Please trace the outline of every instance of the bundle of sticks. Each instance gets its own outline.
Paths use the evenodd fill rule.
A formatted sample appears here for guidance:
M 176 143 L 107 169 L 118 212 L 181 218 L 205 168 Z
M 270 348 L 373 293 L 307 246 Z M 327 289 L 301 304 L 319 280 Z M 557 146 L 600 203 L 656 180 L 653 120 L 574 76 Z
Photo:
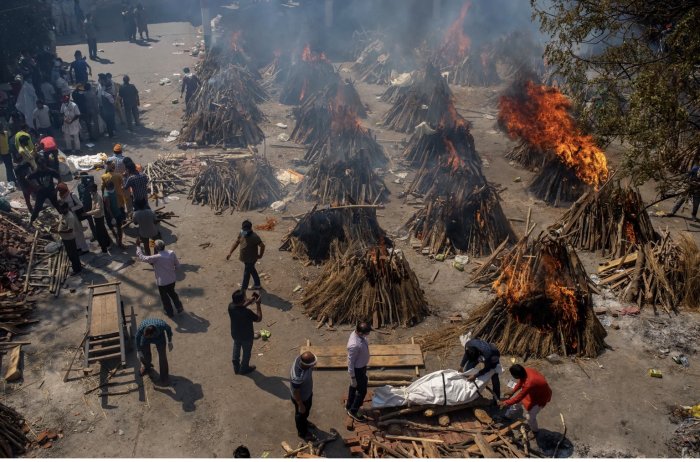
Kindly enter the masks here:
M 362 126 L 354 113 L 348 109 L 340 108 L 334 114 L 330 128 L 322 137 L 313 143 L 305 153 L 304 161 L 309 164 L 318 162 L 325 158 L 351 158 L 361 152 L 368 158 L 372 167 L 381 167 L 387 163 L 388 159 L 382 147 L 376 140 L 370 130 Z
M 178 139 L 182 142 L 195 142 L 201 145 L 223 145 L 237 147 L 243 147 L 259 144 L 265 137 L 258 123 L 267 119 L 255 103 L 267 100 L 267 94 L 249 72 L 235 65 L 231 65 L 221 70 L 208 80 L 204 81 L 188 105 L 185 117 L 186 121 Z
M 331 62 L 326 59 L 323 53 L 318 54 L 312 53 L 307 45 L 302 55 L 302 59 L 292 64 L 286 81 L 280 93 L 280 103 L 290 105 L 298 105 L 311 95 L 336 81 L 340 78 L 336 72 Z
M 378 223 L 375 209 L 371 207 L 364 207 L 344 206 L 318 209 L 316 204 L 311 211 L 304 215 L 294 228 L 284 238 L 280 250 L 292 252 L 295 258 L 317 262 L 331 258 L 332 245 L 341 255 L 352 245 L 360 245 L 368 247 L 375 246 L 382 242 L 391 247 L 392 243 Z
M 189 192 L 188 197 L 193 203 L 202 205 L 209 204 L 210 208 L 220 214 L 227 210 L 233 211 L 238 210 L 249 210 L 264 207 L 282 198 L 282 185 L 276 178 L 274 168 L 263 158 L 257 156 L 252 158 L 234 159 L 219 162 L 215 161 L 205 165 L 194 180 Z
M 189 180 L 180 175 L 180 167 L 183 159 L 170 156 L 159 157 L 155 162 L 147 163 L 143 173 L 148 177 L 149 181 L 150 197 L 155 200 L 155 205 L 159 206 L 159 201 L 172 194 L 183 193 L 188 189 L 189 184 Z
M 391 80 L 392 66 L 392 59 L 391 54 L 387 51 L 383 40 L 379 39 L 375 39 L 367 45 L 361 52 L 351 67 L 351 69 L 358 77 L 361 81 L 372 84 L 385 85 L 389 85 Z
M 658 243 L 653 241 L 639 244 L 623 257 L 609 261 L 599 266 L 598 274 L 601 279 L 600 284 L 608 287 L 623 300 L 630 303 L 636 303 L 640 308 L 650 304 L 655 311 L 659 305 L 665 312 L 675 311 L 682 305 L 693 310 L 700 305 L 700 283 L 697 276 L 697 265 L 700 261 L 700 252 L 692 237 L 682 234 L 680 243 L 675 243 L 670 237 L 670 233 L 665 233 Z
M 506 159 L 511 160 L 525 168 L 532 171 L 539 171 L 544 165 L 547 158 L 546 154 L 530 144 L 521 140 L 518 144 L 505 154 Z
M 358 117 L 365 118 L 368 114 L 352 82 L 347 79 L 343 81 L 338 80 L 306 98 L 300 106 L 294 109 L 296 123 L 289 139 L 301 144 L 311 143 L 322 138 L 330 131 L 333 120 L 344 121 L 345 118 L 354 118 Z
M 447 73 L 447 79 L 450 84 L 464 86 L 470 86 L 474 87 L 479 86 L 485 87 L 499 84 L 501 81 L 496 69 L 496 59 L 494 47 L 490 44 L 484 43 L 477 48 L 471 51 L 465 56 L 451 62 L 447 64 L 444 57 L 438 55 L 436 59 L 436 63 L 445 63 L 439 66 L 442 73 Z
M 475 309 L 461 326 L 462 332 L 471 332 L 472 338 L 479 338 L 494 344 L 504 353 L 520 356 L 541 358 L 552 354 L 597 357 L 604 349 L 606 332 L 593 311 L 588 276 L 573 248 L 568 247 L 563 239 L 547 234 L 543 234 L 534 241 L 524 237 L 503 260 L 498 276 L 492 286 L 496 297 Z M 424 351 L 427 347 L 438 349 L 455 348 L 449 341 L 453 337 L 455 326 L 442 331 L 438 331 L 422 338 Z
M 372 321 L 373 327 L 390 326 L 399 325 L 405 327 L 411 326 L 423 320 L 429 313 L 429 308 L 417 278 L 401 252 L 393 249 L 389 250 L 382 243 L 369 249 L 358 246 L 351 247 L 340 257 L 329 261 L 325 266 L 319 279 L 310 285 L 302 301 L 305 313 L 320 322 L 327 321 L 339 324 L 354 324 L 360 321 Z
M 322 204 L 353 204 L 358 202 L 362 204 L 376 204 L 388 197 L 388 191 L 381 177 L 374 172 L 369 155 L 364 149 L 354 153 L 339 151 L 331 151 L 332 153 L 312 165 L 299 186 L 300 194 L 307 200 L 317 201 Z
M 0 426 L 0 456 L 7 459 L 16 457 L 25 453 L 30 442 L 26 434 L 29 430 L 24 418 L 18 412 L 4 404 L 0 403 L 0 422 L 3 422 Z
M 278 84 L 283 82 L 288 79 L 291 66 L 291 62 L 289 54 L 279 52 L 275 52 L 273 59 L 271 62 L 259 70 L 259 72 L 264 82 L 271 84 L 273 83 Z
M 568 167 L 558 158 L 551 155 L 542 168 L 533 178 L 528 187 L 529 191 L 533 193 L 535 197 L 542 200 L 552 206 L 557 207 L 574 202 L 583 194 L 590 189 L 576 174 L 574 170 Z
M 205 58 L 198 63 L 197 68 L 197 74 L 199 79 L 203 82 L 208 80 L 225 68 L 229 66 L 237 66 L 245 69 L 251 60 L 240 46 L 233 47 L 215 46 L 206 52 Z
M 405 133 L 411 133 L 420 122 L 425 122 L 432 127 L 440 126 L 445 115 L 455 112 L 452 93 L 446 81 L 435 66 L 429 63 L 423 71 L 415 79 L 411 86 L 404 90 L 398 92 L 392 107 L 384 117 L 383 122 L 384 126 L 393 130 Z
M 619 181 L 609 181 L 597 191 L 590 190 L 580 197 L 564 215 L 552 227 L 578 249 L 593 251 L 601 250 L 607 255 L 617 258 L 628 254 L 631 248 L 658 240 L 659 236 L 652 224 L 638 189 L 630 185 L 622 187 Z

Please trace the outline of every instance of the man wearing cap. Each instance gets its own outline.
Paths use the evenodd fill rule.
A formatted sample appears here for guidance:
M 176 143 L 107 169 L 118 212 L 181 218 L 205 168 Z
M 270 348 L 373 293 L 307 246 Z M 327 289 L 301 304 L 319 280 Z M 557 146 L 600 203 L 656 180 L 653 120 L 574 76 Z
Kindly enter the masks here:
M 62 130 L 64 134 L 67 150 L 67 152 L 71 152 L 78 153 L 80 150 L 80 138 L 79 140 L 80 124 L 79 119 L 81 114 L 77 105 L 70 100 L 70 96 L 66 95 L 62 99 L 63 103 L 61 109 L 61 113 L 63 117 L 63 121 Z
M 292 400 L 295 410 L 295 421 L 297 432 L 299 437 L 307 441 L 312 441 L 317 438 L 309 432 L 309 428 L 316 428 L 308 420 L 312 405 L 313 391 L 313 379 L 312 375 L 317 359 L 315 355 L 310 351 L 306 351 L 297 357 L 292 365 L 290 373 L 290 385 Z
M 360 409 L 367 393 L 368 378 L 367 377 L 367 366 L 369 362 L 370 356 L 368 343 L 366 337 L 371 333 L 371 326 L 366 322 L 359 322 L 350 336 L 347 344 L 348 360 L 348 370 L 350 377 L 350 383 L 346 408 L 348 415 L 356 421 L 363 422 L 367 420 L 365 416 L 361 414 Z
M 253 278 L 254 285 L 251 289 L 256 290 L 261 289 L 261 282 L 255 266 L 258 259 L 262 258 L 265 250 L 265 246 L 261 239 L 252 229 L 252 223 L 248 220 L 244 220 L 238 237 L 232 246 L 226 258 L 228 261 L 236 248 L 240 246 L 239 260 L 244 263 L 244 271 L 241 289 L 245 292 L 248 288 L 251 275 Z
M 232 295 L 232 301 L 228 307 L 228 312 L 230 320 L 231 335 L 233 339 L 233 352 L 232 361 L 235 374 L 240 374 L 244 375 L 254 371 L 257 367 L 249 365 L 254 338 L 254 328 L 253 323 L 262 321 L 262 315 L 260 297 L 256 292 L 251 299 L 246 300 L 245 293 L 241 290 L 235 290 Z M 246 307 L 254 303 L 256 304 L 256 311 L 254 312 Z
M 126 166 L 125 168 L 124 162 L 123 149 L 121 144 L 118 143 L 113 146 L 113 155 L 108 158 L 107 161 L 110 162 L 110 161 L 114 163 L 115 170 L 114 171 L 123 177 L 126 171 Z
M 59 154 L 58 146 L 55 139 L 51 136 L 44 136 L 39 143 L 39 149 L 41 150 L 43 158 L 46 160 L 48 166 L 52 169 L 58 171 L 59 167 L 58 152 Z
M 170 317 L 174 316 L 173 309 L 173 304 L 179 313 L 183 312 L 183 306 L 175 290 L 175 283 L 177 278 L 176 271 L 179 266 L 179 262 L 175 253 L 165 249 L 165 243 L 161 240 L 156 240 L 154 246 L 155 254 L 150 256 L 144 254 L 141 248 L 141 241 L 138 237 L 136 241 L 137 248 L 136 252 L 138 260 L 151 264 L 154 269 L 156 281 L 165 312 Z

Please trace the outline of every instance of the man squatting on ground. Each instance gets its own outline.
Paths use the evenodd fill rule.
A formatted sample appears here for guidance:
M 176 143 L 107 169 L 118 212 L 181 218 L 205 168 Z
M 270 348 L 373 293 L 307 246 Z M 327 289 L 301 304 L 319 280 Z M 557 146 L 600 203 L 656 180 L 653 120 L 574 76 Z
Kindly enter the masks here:
M 462 359 L 460 363 L 460 368 L 462 372 L 468 371 L 477 366 L 480 361 L 485 365 L 478 373 L 470 378 L 472 380 L 485 374 L 496 368 L 500 362 L 500 352 L 494 345 L 479 339 L 471 339 L 465 345 L 465 351 Z M 492 375 L 492 382 L 494 401 L 501 399 L 500 388 L 500 381 L 498 372 Z
M 149 318 L 142 321 L 137 330 L 135 338 L 137 355 L 142 365 L 139 372 L 143 376 L 149 373 L 152 369 L 152 359 L 151 344 L 155 345 L 159 356 L 159 376 L 161 383 L 166 384 L 169 380 L 169 366 L 165 347 L 167 338 L 168 351 L 172 351 L 173 347 L 172 339 L 173 334 L 171 327 L 164 321 L 160 319 Z

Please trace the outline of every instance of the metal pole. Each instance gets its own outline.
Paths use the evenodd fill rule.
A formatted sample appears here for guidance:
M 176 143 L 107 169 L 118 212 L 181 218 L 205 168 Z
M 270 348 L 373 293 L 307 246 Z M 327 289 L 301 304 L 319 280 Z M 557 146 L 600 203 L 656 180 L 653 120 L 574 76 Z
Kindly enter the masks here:
M 205 45 L 208 54 L 211 43 L 211 35 L 212 35 L 210 14 L 208 0 L 200 0 L 200 4 L 202 19 L 202 29 L 204 37 Z

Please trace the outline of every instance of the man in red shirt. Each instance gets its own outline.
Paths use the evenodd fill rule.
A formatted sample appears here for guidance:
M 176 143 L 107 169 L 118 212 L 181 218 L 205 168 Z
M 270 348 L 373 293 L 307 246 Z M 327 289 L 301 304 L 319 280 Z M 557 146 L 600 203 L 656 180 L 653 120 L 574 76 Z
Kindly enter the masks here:
M 527 415 L 528 424 L 535 436 L 539 430 L 536 418 L 540 410 L 551 400 L 552 392 L 544 376 L 534 369 L 515 364 L 509 370 L 512 376 L 518 381 L 513 391 L 514 395 L 509 399 L 500 403 L 501 408 L 509 407 L 516 404 L 521 403 Z

